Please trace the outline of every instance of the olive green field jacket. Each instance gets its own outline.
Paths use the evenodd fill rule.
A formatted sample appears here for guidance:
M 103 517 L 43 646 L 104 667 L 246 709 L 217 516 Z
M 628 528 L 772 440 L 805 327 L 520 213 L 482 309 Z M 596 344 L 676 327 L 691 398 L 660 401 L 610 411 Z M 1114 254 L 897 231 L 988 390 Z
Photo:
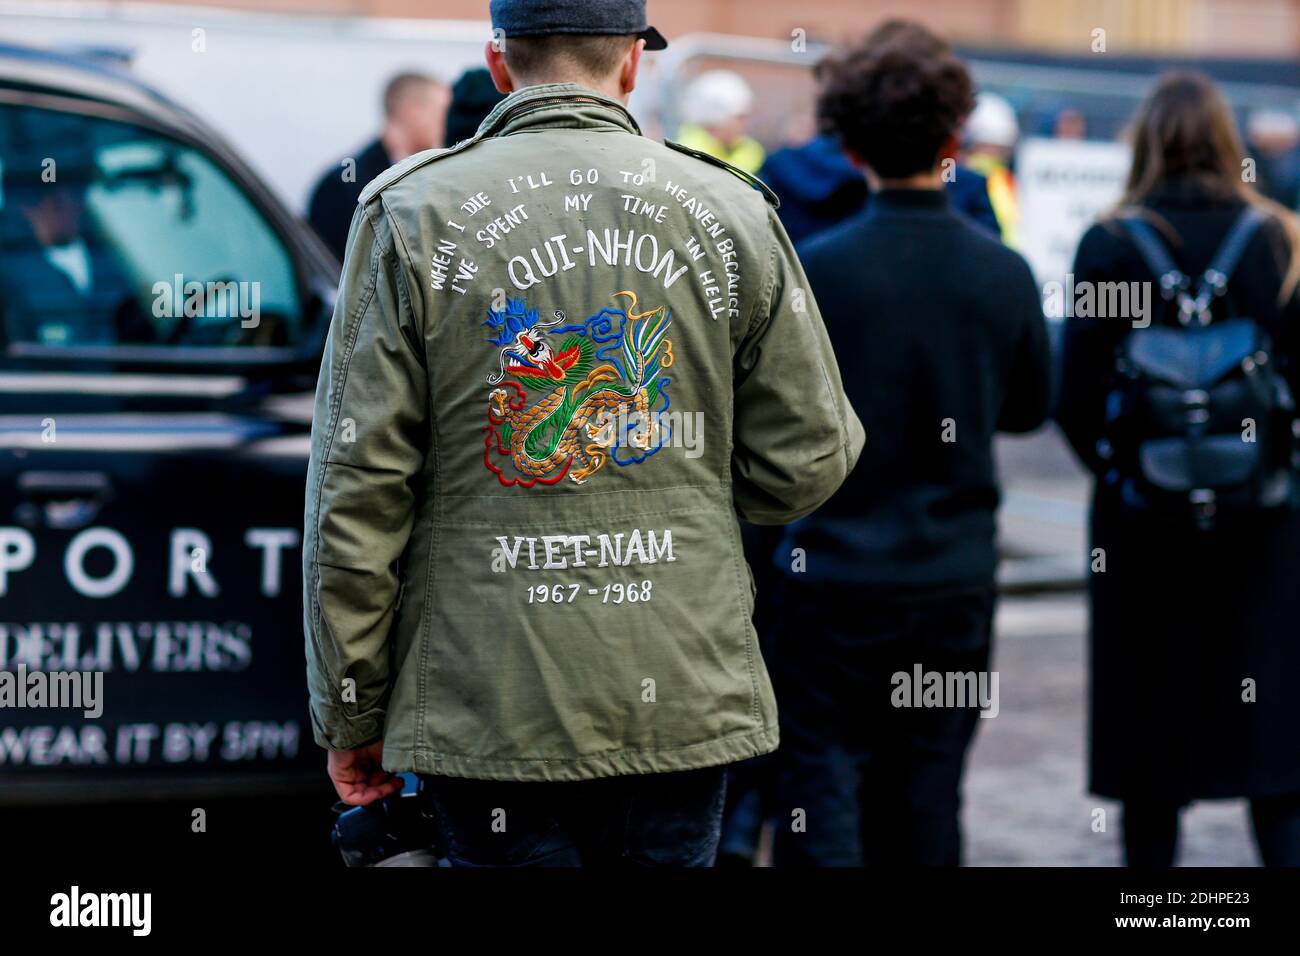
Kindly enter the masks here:
M 690 769 L 732 762 L 774 750 L 778 743 L 777 707 L 751 621 L 754 590 L 742 551 L 737 516 L 759 524 L 788 523 L 814 510 L 836 490 L 857 460 L 864 434 L 846 399 L 820 314 L 765 186 L 717 161 L 645 137 L 623 105 L 579 86 L 529 87 L 504 99 L 469 141 L 409 157 L 365 187 L 354 220 L 315 399 L 303 548 L 307 669 L 314 737 L 325 749 L 348 750 L 382 739 L 386 769 L 498 780 L 554 781 Z

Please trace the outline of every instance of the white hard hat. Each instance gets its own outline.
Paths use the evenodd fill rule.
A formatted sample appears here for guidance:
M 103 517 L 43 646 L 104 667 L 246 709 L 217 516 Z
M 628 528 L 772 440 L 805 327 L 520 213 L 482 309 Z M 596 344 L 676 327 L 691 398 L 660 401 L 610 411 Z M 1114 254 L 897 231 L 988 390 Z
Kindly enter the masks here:
M 1014 146 L 1019 136 L 1019 127 L 1015 111 L 1007 100 L 995 93 L 982 92 L 977 95 L 975 108 L 967 119 L 965 130 L 967 142 L 1010 148 Z
M 1246 127 L 1247 136 L 1253 140 L 1267 140 L 1293 142 L 1300 138 L 1300 125 L 1294 115 L 1276 108 L 1261 108 L 1252 111 L 1248 117 Z
M 749 112 L 753 103 L 753 93 L 747 82 L 736 72 L 728 70 L 710 70 L 699 75 L 687 87 L 683 96 L 682 113 L 687 122 L 705 126 L 724 122 Z

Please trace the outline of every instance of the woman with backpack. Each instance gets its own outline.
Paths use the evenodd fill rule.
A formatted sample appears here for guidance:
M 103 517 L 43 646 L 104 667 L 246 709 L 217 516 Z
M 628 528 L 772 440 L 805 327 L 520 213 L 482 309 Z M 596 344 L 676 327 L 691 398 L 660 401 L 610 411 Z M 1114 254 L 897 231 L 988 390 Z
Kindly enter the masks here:
M 1133 163 L 1119 209 L 1084 234 L 1074 265 L 1075 289 L 1098 289 L 1098 283 L 1151 283 L 1148 315 L 1068 318 L 1064 332 L 1059 422 L 1077 454 L 1095 477 L 1091 533 L 1091 791 L 1123 802 L 1124 851 L 1131 866 L 1170 866 L 1175 858 L 1179 811 L 1194 799 L 1247 797 L 1260 854 L 1267 865 L 1300 865 L 1300 499 L 1296 478 L 1293 395 L 1300 393 L 1300 225 L 1291 212 L 1257 194 L 1228 106 L 1210 80 L 1196 73 L 1165 76 L 1141 107 L 1134 125 Z

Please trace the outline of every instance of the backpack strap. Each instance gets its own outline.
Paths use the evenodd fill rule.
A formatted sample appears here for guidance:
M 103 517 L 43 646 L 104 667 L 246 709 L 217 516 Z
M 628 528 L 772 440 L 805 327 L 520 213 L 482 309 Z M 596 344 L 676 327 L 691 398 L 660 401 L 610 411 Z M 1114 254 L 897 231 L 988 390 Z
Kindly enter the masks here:
M 1236 219 L 1198 282 L 1195 297 L 1190 294 L 1191 283 L 1187 276 L 1178 269 L 1158 233 L 1151 223 L 1140 217 L 1127 217 L 1119 220 L 1133 240 L 1146 265 L 1158 278 L 1162 298 L 1167 301 L 1177 300 L 1180 325 L 1207 325 L 1211 321 L 1210 304 L 1213 298 L 1224 295 L 1229 280 L 1255 233 L 1266 218 L 1266 214 L 1252 206 L 1247 206 Z
M 1253 206 L 1247 206 L 1237 217 L 1198 283 L 1195 298 L 1188 301 L 1180 300 L 1180 320 L 1186 326 L 1194 317 L 1202 327 L 1211 321 L 1210 305 L 1213 299 L 1225 295 L 1230 278 L 1255 233 L 1267 216 Z
M 1229 280 L 1254 235 L 1268 216 L 1256 207 L 1248 205 L 1238 216 L 1203 275 L 1201 281 L 1202 288 L 1207 288 L 1216 296 L 1224 294 Z
M 1180 291 L 1186 292 L 1190 284 L 1187 276 L 1178 269 L 1159 234 L 1148 220 L 1134 216 L 1121 218 L 1119 222 L 1129 234 L 1147 267 L 1157 277 L 1162 298 L 1167 301 L 1175 299 Z

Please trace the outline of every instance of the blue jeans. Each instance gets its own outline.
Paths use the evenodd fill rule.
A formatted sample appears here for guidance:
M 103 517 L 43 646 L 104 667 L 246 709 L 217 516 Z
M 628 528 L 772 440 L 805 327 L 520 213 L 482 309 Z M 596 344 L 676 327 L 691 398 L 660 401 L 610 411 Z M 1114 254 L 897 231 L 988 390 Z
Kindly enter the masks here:
M 725 791 L 725 766 L 668 773 L 632 775 L 571 782 L 512 782 L 421 775 L 420 791 L 439 827 L 443 847 L 452 866 L 483 867 L 561 866 L 642 866 L 651 867 L 712 866 L 718 846 Z
M 894 674 L 911 674 L 918 663 L 925 671 L 977 673 L 989 670 L 994 595 L 991 589 L 919 595 L 905 599 L 856 598 L 847 588 L 802 583 L 787 589 L 784 613 L 787 624 L 779 640 L 775 685 L 780 707 L 781 743 L 778 752 L 777 825 L 773 855 L 775 866 L 957 866 L 961 862 L 960 790 L 966 752 L 980 721 L 975 707 L 896 707 Z M 804 826 L 793 827 L 797 815 Z

